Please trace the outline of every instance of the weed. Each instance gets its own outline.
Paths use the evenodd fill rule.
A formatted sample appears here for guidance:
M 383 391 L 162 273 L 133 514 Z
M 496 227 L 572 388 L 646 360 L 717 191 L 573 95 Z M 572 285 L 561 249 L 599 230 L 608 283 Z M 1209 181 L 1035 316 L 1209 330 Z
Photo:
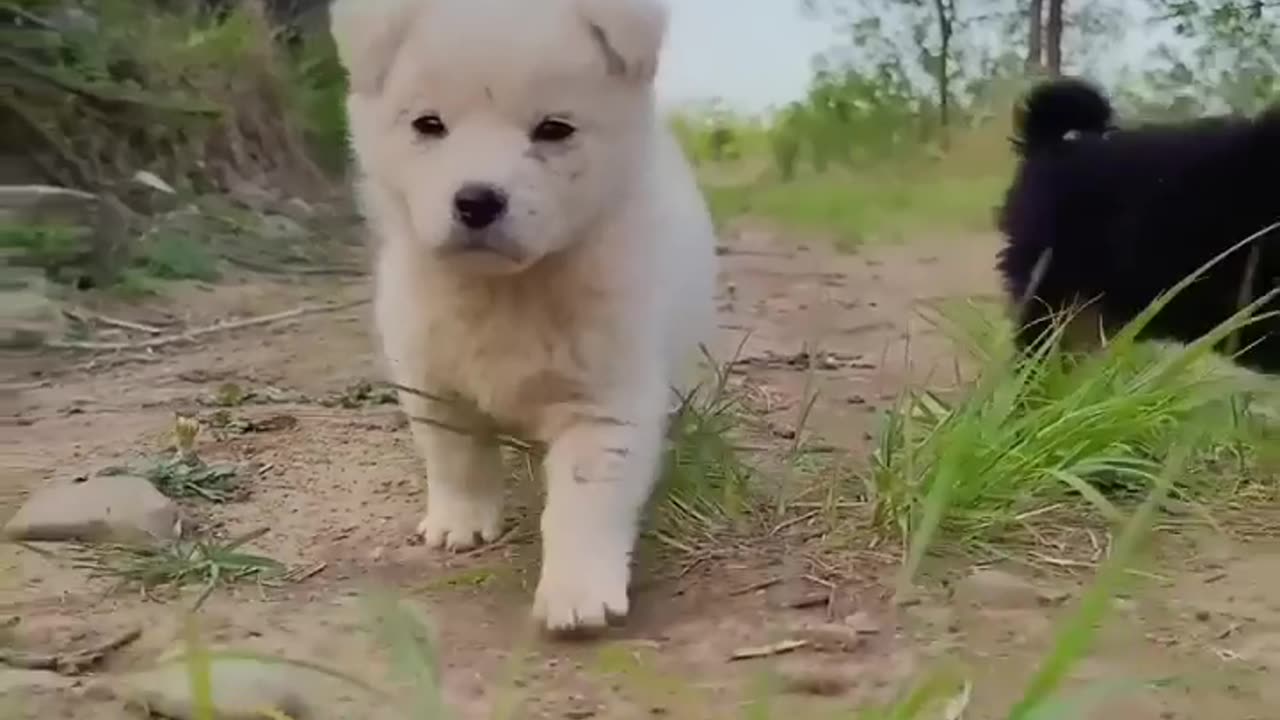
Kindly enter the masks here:
M 202 425 L 194 418 L 179 416 L 175 418 L 173 431 L 175 451 L 171 454 L 165 453 L 138 466 L 112 466 L 99 471 L 103 475 L 135 474 L 146 479 L 163 494 L 172 498 L 185 498 L 198 497 L 213 502 L 225 502 L 233 498 L 239 489 L 238 482 L 239 467 L 229 464 L 207 464 L 195 453 L 195 441 Z
M 241 547 L 265 534 L 269 529 L 263 528 L 223 542 L 207 540 L 182 541 L 159 546 L 110 545 L 81 548 L 76 566 L 90 571 L 93 576 L 116 578 L 121 586 L 134 586 L 147 593 L 165 589 L 174 591 L 196 584 L 204 589 L 193 606 L 197 609 L 218 586 L 251 580 L 267 582 L 284 571 L 284 566 L 273 558 L 241 551 Z
M 394 404 L 398 401 L 394 389 L 365 380 L 361 380 L 350 385 L 341 391 L 323 400 L 321 404 L 331 406 L 353 409 L 370 406 Z
M 711 540 L 732 528 L 752 506 L 751 471 L 742 461 L 733 443 L 741 427 L 746 410 L 741 395 L 728 383 L 733 360 L 719 365 L 704 347 L 704 355 L 712 374 L 710 385 L 695 388 L 681 397 L 681 402 L 670 420 L 662 480 L 654 495 L 657 504 L 655 534 L 664 544 L 689 551 L 689 539 Z

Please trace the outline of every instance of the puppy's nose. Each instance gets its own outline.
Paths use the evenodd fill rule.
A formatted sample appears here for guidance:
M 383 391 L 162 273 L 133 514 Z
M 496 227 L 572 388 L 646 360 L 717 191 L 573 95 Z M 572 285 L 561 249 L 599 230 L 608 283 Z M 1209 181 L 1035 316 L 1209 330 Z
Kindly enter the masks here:
M 499 189 L 491 185 L 479 183 L 469 183 L 462 186 L 456 193 L 453 200 L 455 216 L 460 223 L 472 230 L 482 229 L 490 225 L 503 215 L 507 207 L 507 196 Z

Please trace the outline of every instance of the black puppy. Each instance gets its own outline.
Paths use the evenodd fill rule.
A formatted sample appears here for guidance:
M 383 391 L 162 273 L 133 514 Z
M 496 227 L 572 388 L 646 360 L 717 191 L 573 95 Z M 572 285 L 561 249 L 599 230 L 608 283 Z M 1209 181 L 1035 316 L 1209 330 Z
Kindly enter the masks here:
M 997 264 L 1020 315 L 1018 341 L 1024 349 L 1046 333 L 1048 319 L 1066 309 L 1085 307 L 1065 336 L 1067 343 L 1095 342 L 1102 332 L 1114 331 L 1136 316 L 1160 295 L 1221 253 L 1280 220 L 1280 106 L 1255 117 L 1213 117 L 1182 123 L 1116 128 L 1109 100 L 1094 87 L 1076 79 L 1046 81 L 1032 90 L 1017 110 L 1014 145 L 1021 162 L 999 213 L 999 227 L 1007 239 Z M 1247 303 L 1259 298 L 1280 284 L 1280 231 L 1270 231 L 1221 261 L 1182 292 L 1144 329 L 1145 338 L 1187 342 L 1198 339 Z M 1280 374 L 1280 318 L 1255 323 L 1239 334 L 1239 362 L 1256 370 Z M 1280 300 L 1269 303 L 1258 312 L 1280 310 Z

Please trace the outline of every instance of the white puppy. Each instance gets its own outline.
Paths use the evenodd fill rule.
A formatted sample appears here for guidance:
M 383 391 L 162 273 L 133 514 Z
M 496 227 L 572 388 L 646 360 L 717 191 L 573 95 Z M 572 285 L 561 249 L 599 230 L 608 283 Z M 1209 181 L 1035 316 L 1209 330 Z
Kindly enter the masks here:
M 595 629 L 628 612 L 629 563 L 642 510 L 659 473 L 671 388 L 688 382 L 698 346 L 713 328 L 714 231 L 689 167 L 655 108 L 653 82 L 667 24 L 661 0 L 337 0 L 332 10 L 333 33 L 350 78 L 348 110 L 364 211 L 378 241 L 376 320 L 394 381 L 452 399 L 445 403 L 402 392 L 406 413 L 436 421 L 413 423 L 414 439 L 426 463 L 428 509 L 418 528 L 431 546 L 461 550 L 501 534 L 504 472 L 495 443 L 439 426 L 473 428 L 491 421 L 546 444 L 547 504 L 542 516 L 543 562 L 533 612 L 551 630 Z

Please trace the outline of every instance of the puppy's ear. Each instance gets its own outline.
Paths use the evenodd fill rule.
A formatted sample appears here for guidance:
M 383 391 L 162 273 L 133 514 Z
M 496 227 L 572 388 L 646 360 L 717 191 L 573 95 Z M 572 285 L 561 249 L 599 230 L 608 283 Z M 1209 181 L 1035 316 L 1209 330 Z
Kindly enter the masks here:
M 330 10 L 330 30 L 336 44 L 339 57 L 349 76 L 350 91 L 355 94 L 376 94 L 380 92 L 386 75 L 412 24 L 413 11 L 422 4 L 422 0 L 334 0 Z
M 580 13 L 602 54 L 607 72 L 612 76 L 643 83 L 651 82 L 656 76 L 659 58 L 666 33 L 668 18 L 667 6 L 660 0 L 577 0 Z

